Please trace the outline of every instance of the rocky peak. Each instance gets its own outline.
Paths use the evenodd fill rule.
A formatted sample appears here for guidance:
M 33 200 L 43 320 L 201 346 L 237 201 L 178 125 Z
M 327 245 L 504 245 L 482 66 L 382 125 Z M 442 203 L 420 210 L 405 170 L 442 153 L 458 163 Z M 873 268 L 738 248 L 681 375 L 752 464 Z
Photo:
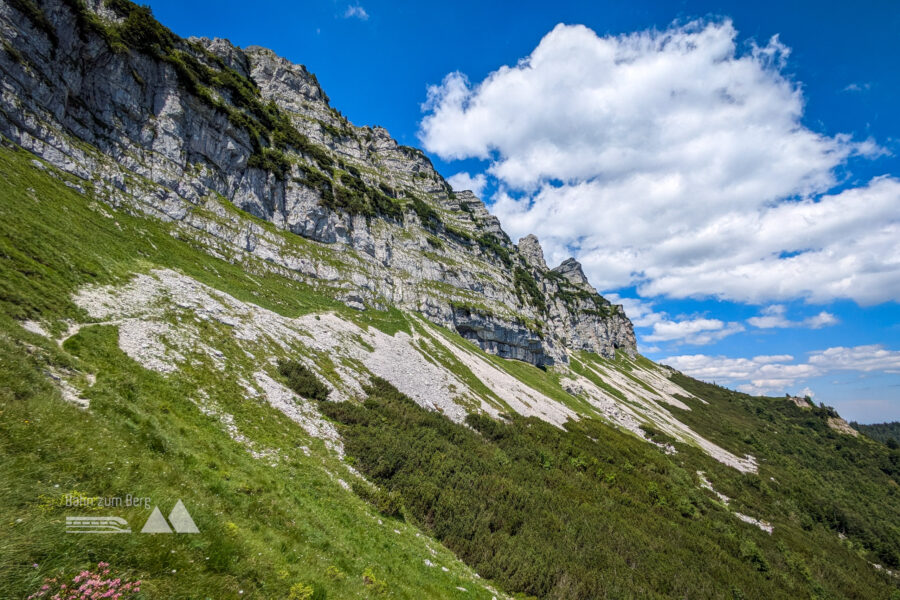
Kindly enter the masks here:
M 544 257 L 543 251 L 538 239 L 535 235 L 530 234 L 518 240 L 518 250 L 528 264 L 534 268 L 544 272 L 548 270 Z
M 507 235 L 503 230 L 498 218 L 490 213 L 484 203 L 469 190 L 456 192 L 454 195 L 459 209 L 471 215 L 471 217 L 477 228 L 481 231 L 495 236 L 500 243 L 509 249 L 514 249 Z
M 560 275 L 573 284 L 579 286 L 591 286 L 583 271 L 582 266 L 575 258 L 571 257 L 552 270 Z
M 244 51 L 251 65 L 251 77 L 257 83 L 264 98 L 275 101 L 281 107 L 292 112 L 304 112 L 304 102 L 329 103 L 315 76 L 302 65 L 295 64 L 277 55 L 271 50 L 257 46 L 249 46 Z
M 181 39 L 154 21 L 149 11 L 126 2 L 39 0 L 36 5 L 44 19 L 23 13 L 12 3 L 0 2 L 0 42 L 17 53 L 0 52 L 0 135 L 59 169 L 77 177 L 105 203 L 174 222 L 173 234 L 192 240 L 215 256 L 262 259 L 265 266 L 358 309 L 395 307 L 415 312 L 472 340 L 490 352 L 544 366 L 567 361 L 567 349 L 589 350 L 610 357 L 620 348 L 635 350 L 632 323 L 591 288 L 579 264 L 571 258 L 549 274 L 537 239 L 530 235 L 514 246 L 496 218 L 471 191 L 454 193 L 421 150 L 399 144 L 381 127 L 356 127 L 333 108 L 312 72 L 261 47 L 237 48 L 226 39 Z M 153 38 L 148 41 L 125 26 L 130 19 Z M 249 214 L 274 225 L 262 228 Z
M 222 60 L 229 68 L 233 69 L 245 77 L 250 77 L 250 65 L 246 54 L 239 48 L 233 45 L 228 39 L 218 38 L 211 39 L 203 37 L 191 37 L 189 40 L 198 44 Z

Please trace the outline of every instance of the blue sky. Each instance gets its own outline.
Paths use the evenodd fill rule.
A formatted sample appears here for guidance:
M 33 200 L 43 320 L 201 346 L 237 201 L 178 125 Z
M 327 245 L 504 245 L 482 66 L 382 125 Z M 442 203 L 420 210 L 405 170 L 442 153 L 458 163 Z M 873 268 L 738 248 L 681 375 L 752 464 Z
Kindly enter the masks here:
M 834 406 L 847 418 L 867 422 L 900 419 L 900 113 L 900 51 L 900 7 L 894 2 L 843 3 L 803 2 L 528 2 L 524 3 L 318 2 L 290 3 L 200 0 L 188 4 L 161 0 L 150 3 L 157 17 L 178 34 L 228 38 L 237 45 L 263 45 L 313 71 L 337 108 L 357 125 L 382 125 L 400 142 L 425 148 L 441 173 L 456 185 L 476 186 L 513 238 L 533 231 L 541 239 L 550 264 L 576 254 L 601 292 L 624 303 L 636 325 L 641 351 L 693 375 L 747 391 L 773 393 L 812 391 L 815 400 Z

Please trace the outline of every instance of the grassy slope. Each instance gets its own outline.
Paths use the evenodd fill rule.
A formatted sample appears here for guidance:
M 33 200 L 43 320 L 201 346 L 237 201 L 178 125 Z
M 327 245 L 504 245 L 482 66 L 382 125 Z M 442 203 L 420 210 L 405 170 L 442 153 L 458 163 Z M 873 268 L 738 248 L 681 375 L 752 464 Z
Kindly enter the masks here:
M 278 412 L 245 399 L 241 390 L 220 381 L 203 368 L 165 378 L 141 368 L 118 350 L 113 326 L 87 327 L 59 349 L 51 340 L 24 331 L 16 320 L 35 318 L 64 331 L 63 319 L 87 320 L 68 298 L 82 284 L 124 282 L 130 274 L 160 266 L 171 267 L 239 298 L 291 316 L 328 309 L 389 332 L 412 329 L 402 313 L 351 312 L 301 285 L 254 268 L 215 260 L 170 235 L 169 226 L 119 213 L 109 219 L 78 194 L 30 165 L 30 154 L 0 149 L 0 376 L 0 597 L 21 597 L 36 588 L 42 577 L 115 557 L 115 566 L 147 581 L 146 597 L 212 598 L 285 596 L 293 582 L 317 584 L 333 598 L 373 596 L 360 575 L 368 567 L 388 583 L 392 597 L 488 597 L 451 554 L 432 541 L 436 558 L 410 525 L 384 518 L 343 490 L 321 467 L 339 472 L 340 464 Z M 888 598 L 897 581 L 867 563 L 890 558 L 900 516 L 896 479 L 897 454 L 869 441 L 839 435 L 824 427 L 821 415 L 801 411 L 779 399 L 754 399 L 683 378 L 676 382 L 711 402 L 687 401 L 695 410 L 672 412 L 713 441 L 738 454 L 750 451 L 761 458 L 760 476 L 742 475 L 681 444 L 674 457 L 598 423 L 564 434 L 539 422 L 521 452 L 539 457 L 546 480 L 526 464 L 516 466 L 532 480 L 558 487 L 583 469 L 566 460 L 550 460 L 564 448 L 575 447 L 603 466 L 564 496 L 590 506 L 601 535 L 599 555 L 610 562 L 585 565 L 600 570 L 609 595 L 686 594 L 692 597 L 757 597 Z M 134 493 L 152 497 L 165 513 L 182 497 L 203 532 L 202 536 L 67 536 L 61 532 L 67 511 L 52 507 L 52 500 L 72 490 L 94 495 Z M 275 468 L 253 458 L 189 401 L 201 387 L 211 393 L 246 434 L 285 457 Z M 48 368 L 96 373 L 98 382 L 89 390 L 91 412 L 64 403 L 44 373 Z M 734 498 L 733 508 L 774 523 L 773 537 L 741 522 L 698 486 L 694 471 L 705 470 L 719 490 Z M 492 362 L 532 386 L 569 403 L 554 373 L 490 357 Z M 539 533 L 531 542 L 513 543 L 513 563 L 528 563 L 528 551 L 546 544 Z M 434 434 L 398 423 L 397 438 L 434 439 Z M 467 383 L 474 378 L 463 365 L 434 353 Z M 505 575 L 503 565 L 491 565 L 496 576 L 522 590 L 532 589 Z M 444 431 L 449 426 L 435 415 L 423 418 L 429 430 Z M 485 564 L 466 554 L 467 545 L 442 538 L 476 566 Z M 145 510 L 122 514 L 140 526 Z M 331 565 L 344 574 L 335 580 L 326 574 Z M 451 570 L 423 567 L 425 558 Z M 392 446 L 386 442 L 372 452 L 387 452 Z M 479 457 L 458 455 L 464 465 Z M 421 526 L 442 535 L 424 518 Z M 761 556 L 769 570 L 758 571 Z M 454 529 L 455 536 L 476 534 Z
M 0 218 L 4 224 L 0 241 L 0 574 L 0 598 L 19 598 L 35 590 L 46 575 L 71 574 L 103 559 L 146 583 L 142 594 L 148 598 L 280 598 L 297 582 L 314 583 L 334 598 L 370 597 L 376 594 L 361 578 L 367 568 L 387 584 L 391 598 L 492 597 L 450 553 L 402 522 L 384 519 L 360 499 L 344 490 L 321 467 L 338 473 L 342 465 L 278 411 L 245 399 L 241 389 L 216 378 L 214 372 L 197 367 L 166 378 L 142 368 L 118 350 L 115 326 L 87 326 L 58 349 L 55 342 L 23 330 L 17 319 L 39 319 L 61 333 L 64 319 L 88 320 L 68 298 L 82 284 L 122 282 L 132 273 L 160 266 L 172 267 L 237 297 L 291 316 L 337 306 L 296 283 L 217 260 L 170 236 L 167 225 L 118 213 L 109 219 L 77 193 L 30 165 L 31 155 L 2 148 L 0 152 Z M 166 515 L 179 497 L 184 500 L 202 532 L 200 536 L 64 535 L 63 517 L 76 513 L 55 505 L 68 492 L 105 496 L 132 494 L 151 498 Z M 255 458 L 228 436 L 216 419 L 203 414 L 191 401 L 203 388 L 256 441 L 283 457 L 274 468 Z M 95 373 L 98 382 L 83 394 L 92 402 L 88 412 L 64 402 L 44 372 L 50 370 Z M 384 330 L 397 330 L 406 322 L 397 312 L 364 317 Z M 137 530 L 149 513 L 145 509 L 117 510 Z M 450 570 L 425 567 L 425 557 Z M 329 577 L 332 565 L 341 575 Z

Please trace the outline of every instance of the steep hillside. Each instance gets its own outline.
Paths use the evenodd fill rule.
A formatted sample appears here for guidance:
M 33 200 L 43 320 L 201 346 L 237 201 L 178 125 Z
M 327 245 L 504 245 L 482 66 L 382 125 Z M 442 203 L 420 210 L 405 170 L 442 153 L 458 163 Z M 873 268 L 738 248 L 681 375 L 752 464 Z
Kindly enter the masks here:
M 0 53 L 3 93 L 0 97 L 0 132 L 59 168 L 85 180 L 80 185 L 112 203 L 178 222 L 215 255 L 246 251 L 265 260 L 270 269 L 313 284 L 321 291 L 357 308 L 393 306 L 422 313 L 430 320 L 452 328 L 493 353 L 543 366 L 566 360 L 566 348 L 592 351 L 611 357 L 617 347 L 634 353 L 635 343 L 631 325 L 620 309 L 599 296 L 583 277 L 577 264 L 566 263 L 556 270 L 546 269 L 538 246 L 528 255 L 519 252 L 479 200 L 469 193 L 454 194 L 420 150 L 398 145 L 383 129 L 354 127 L 331 106 L 312 74 L 262 48 L 239 49 L 222 40 L 180 40 L 154 20 L 148 11 L 126 2 L 47 1 L 39 6 L 27 0 L 0 5 L 5 52 Z M 231 206 L 319 244 L 310 252 L 233 216 Z
M 67 578 L 103 560 L 127 579 L 143 581 L 137 598 L 604 598 L 895 598 L 900 595 L 900 451 L 848 432 L 832 411 L 781 398 L 755 398 L 693 380 L 638 355 L 628 318 L 594 291 L 574 260 L 548 270 L 536 238 L 511 243 L 478 199 L 451 191 L 420 152 L 398 146 L 383 130 L 355 128 L 334 112 L 312 74 L 259 48 L 238 49 L 223 41 L 178 39 L 129 2 L 1 1 L 0 236 L 0 597 L 27 598 L 49 577 Z M 167 515 L 179 498 L 190 511 L 199 535 L 139 534 L 154 505 Z M 67 517 L 116 515 L 134 531 L 123 535 L 66 534 Z M 130 496 L 149 499 L 139 506 L 71 507 L 71 500 Z

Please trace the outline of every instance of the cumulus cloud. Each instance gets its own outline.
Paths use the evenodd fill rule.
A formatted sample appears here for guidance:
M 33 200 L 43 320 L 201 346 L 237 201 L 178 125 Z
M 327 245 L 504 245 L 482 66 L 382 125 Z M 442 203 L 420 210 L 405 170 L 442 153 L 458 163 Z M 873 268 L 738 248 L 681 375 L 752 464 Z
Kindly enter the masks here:
M 701 317 L 672 319 L 665 311 L 656 311 L 654 302 L 635 298 L 621 296 L 615 293 L 609 293 L 605 296 L 614 304 L 621 304 L 634 325 L 640 328 L 652 328 L 651 333 L 640 336 L 642 342 L 673 342 L 677 344 L 706 345 L 746 329 L 739 323 Z M 651 351 L 659 351 L 658 347 Z
M 834 347 L 810 353 L 806 362 L 796 363 L 792 355 L 767 355 L 750 358 L 733 358 L 700 354 L 673 356 L 659 361 L 695 378 L 729 384 L 737 384 L 737 389 L 751 393 L 780 393 L 804 380 L 836 371 L 848 371 L 900 373 L 900 351 L 889 350 L 880 345 L 863 345 L 854 347 Z M 813 393 L 807 387 L 799 393 L 813 397 Z
M 706 345 L 738 332 L 744 331 L 744 327 L 737 323 L 727 323 L 717 319 L 697 318 L 679 321 L 662 320 L 653 324 L 653 332 L 649 335 L 643 336 L 644 340 L 650 342 L 661 342 L 677 340 L 682 343 L 697 345 Z
M 365 8 L 358 4 L 353 5 L 348 5 L 346 10 L 344 14 L 344 18 L 354 18 L 365 21 L 369 19 L 369 15 L 365 9 Z
M 471 190 L 476 196 L 481 197 L 487 182 L 486 177 L 483 173 L 476 174 L 473 178 L 468 172 L 459 172 L 447 178 L 447 181 L 455 191 Z
M 771 305 L 762 310 L 760 316 L 750 318 L 746 321 L 754 327 L 762 329 L 783 328 L 805 328 L 816 329 L 837 324 L 839 321 L 836 316 L 826 311 L 822 311 L 817 314 L 798 321 L 791 320 L 786 317 L 786 308 L 782 305 Z
M 823 311 L 818 314 L 805 319 L 800 323 L 804 326 L 813 329 L 817 329 L 828 326 L 831 326 L 839 323 L 839 319 L 834 315 L 825 311 Z
M 785 364 L 789 360 L 793 360 L 792 356 L 759 356 L 752 358 L 735 358 L 715 357 L 701 354 L 670 357 L 661 361 L 685 373 L 700 379 L 722 383 L 741 383 L 738 387 L 744 391 L 779 393 L 799 380 L 820 374 L 817 368 L 808 364 Z
M 866 345 L 853 347 L 834 347 L 811 355 L 809 363 L 823 370 L 853 370 L 866 372 L 877 371 L 882 371 L 890 373 L 900 373 L 900 351 L 887 350 L 882 345 Z
M 429 89 L 419 136 L 425 147 L 447 160 L 475 157 L 490 161 L 487 172 L 499 185 L 493 208 L 513 237 L 536 232 L 552 261 L 574 253 L 595 285 L 605 290 L 634 285 L 642 296 L 710 297 L 758 303 L 804 298 L 818 303 L 846 297 L 866 305 L 900 298 L 900 179 L 879 176 L 860 186 L 828 194 L 836 185 L 835 169 L 853 155 L 875 157 L 886 151 L 872 140 L 856 141 L 846 135 L 825 136 L 802 125 L 804 102 L 800 86 L 781 73 L 788 49 L 775 38 L 763 45 L 737 46 L 735 26 L 728 20 L 675 25 L 666 30 L 600 37 L 586 27 L 559 25 L 546 35 L 528 58 L 500 68 L 475 84 L 458 72 Z

